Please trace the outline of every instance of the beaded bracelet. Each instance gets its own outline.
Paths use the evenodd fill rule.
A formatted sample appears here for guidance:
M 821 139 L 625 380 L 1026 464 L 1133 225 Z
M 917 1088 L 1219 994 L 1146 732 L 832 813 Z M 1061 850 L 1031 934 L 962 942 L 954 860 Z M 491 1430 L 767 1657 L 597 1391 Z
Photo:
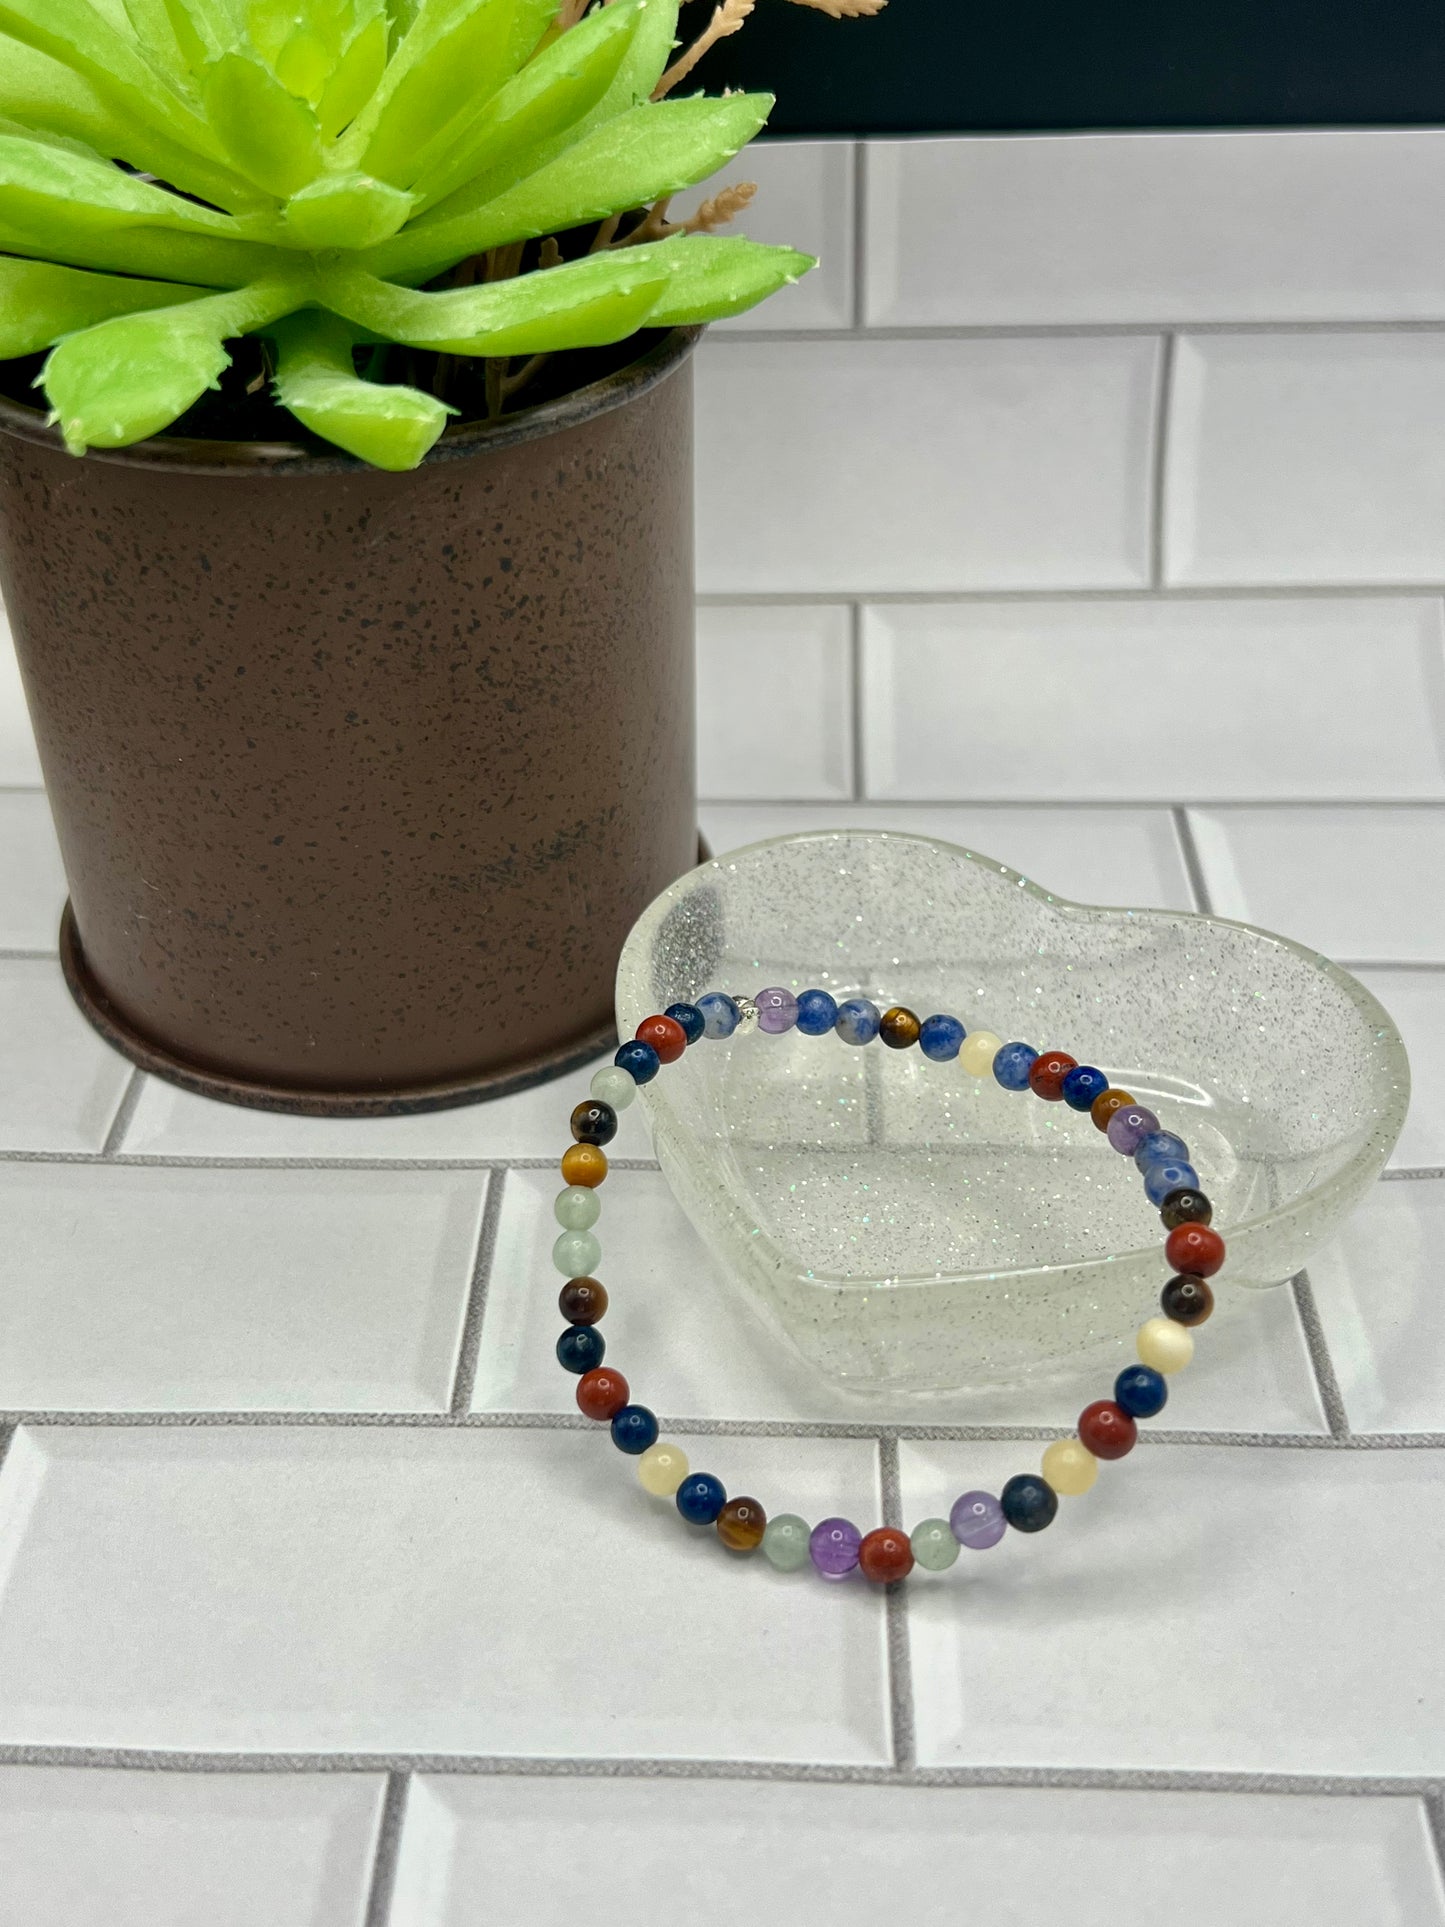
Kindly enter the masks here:
M 656 1498 L 672 1498 L 684 1521 L 714 1530 L 731 1553 L 762 1552 L 775 1568 L 790 1572 L 810 1563 L 826 1579 L 844 1579 L 856 1569 L 878 1584 L 901 1580 L 915 1567 L 945 1571 L 964 1547 L 979 1551 L 997 1545 L 1008 1527 L 1034 1534 L 1054 1521 L 1060 1496 L 1082 1495 L 1095 1483 L 1099 1461 L 1123 1458 L 1137 1442 L 1137 1421 L 1157 1416 L 1167 1401 L 1166 1376 L 1191 1361 L 1194 1327 L 1209 1319 L 1215 1299 L 1207 1280 L 1219 1271 L 1226 1251 L 1184 1142 L 1099 1070 L 1055 1049 L 1041 1052 L 940 1014 L 921 1020 L 904 1006 L 881 1011 L 865 997 L 837 1003 L 826 991 L 770 988 L 751 999 L 712 992 L 647 1019 L 591 1081 L 592 1099 L 575 1107 L 555 1215 L 563 1229 L 554 1246 L 554 1262 L 567 1279 L 558 1302 L 568 1325 L 556 1346 L 559 1363 L 578 1376 L 577 1404 L 587 1418 L 609 1425 L 615 1446 L 638 1459 L 639 1482 Z M 1079 1417 L 1076 1436 L 1049 1444 L 1039 1472 L 1011 1477 L 998 1495 L 970 1490 L 956 1499 L 947 1518 L 927 1518 L 910 1533 L 885 1525 L 864 1534 L 846 1518 L 828 1518 L 812 1527 L 794 1513 L 772 1517 L 751 1497 L 729 1498 L 716 1476 L 693 1472 L 679 1447 L 660 1440 L 657 1418 L 632 1399 L 626 1378 L 603 1364 L 605 1345 L 599 1326 L 609 1295 L 595 1276 L 602 1250 L 592 1228 L 601 1214 L 597 1190 L 609 1171 L 605 1151 L 637 1089 L 703 1038 L 721 1040 L 755 1024 L 764 1033 L 836 1034 L 846 1045 L 861 1046 L 879 1038 L 893 1050 L 915 1046 L 935 1062 L 956 1059 L 974 1077 L 992 1076 L 1002 1088 L 1086 1111 L 1117 1152 L 1132 1156 L 1166 1228 L 1165 1256 L 1173 1272 L 1160 1297 L 1162 1315 L 1148 1319 L 1136 1334 L 1139 1363 L 1118 1373 L 1111 1398 L 1090 1403 Z

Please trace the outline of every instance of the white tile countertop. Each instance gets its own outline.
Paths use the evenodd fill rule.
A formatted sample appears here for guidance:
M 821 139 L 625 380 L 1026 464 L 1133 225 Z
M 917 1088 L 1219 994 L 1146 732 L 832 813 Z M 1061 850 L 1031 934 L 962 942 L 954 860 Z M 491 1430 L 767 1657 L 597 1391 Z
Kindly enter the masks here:
M 0 636 L 0 1927 L 542 1927 L 599 1914 L 727 1927 L 754 1917 L 850 1927 L 905 1908 L 909 1921 L 1100 1927 L 1139 1905 L 1176 1927 L 1445 1927 L 1445 1309 L 1445 285 L 1435 241 L 1445 189 L 1445 132 L 1133 136 L 776 145 L 761 151 L 755 232 L 826 251 L 826 270 L 706 343 L 698 362 L 701 826 L 719 851 L 783 830 L 861 824 L 924 830 L 970 845 L 1080 900 L 1212 910 L 1283 930 L 1355 967 L 1400 1024 L 1414 1061 L 1415 1101 L 1391 1168 L 1343 1233 L 1291 1287 L 1224 1306 L 1145 1448 L 1088 1499 L 1087 1529 L 1001 1546 L 983 1585 L 963 1568 L 893 1593 L 799 1584 L 666 1533 L 591 1438 L 552 1359 L 551 1167 L 587 1073 L 484 1107 L 370 1122 L 286 1118 L 215 1105 L 130 1072 L 72 1009 L 54 955 L 63 881 L 11 654 Z M 1096 1386 L 999 1391 L 871 1417 L 776 1351 L 687 1223 L 636 1133 L 608 1255 L 628 1284 L 608 1322 L 619 1355 L 647 1357 L 648 1397 L 693 1458 L 802 1510 L 923 1516 L 940 1494 L 1019 1471 Z

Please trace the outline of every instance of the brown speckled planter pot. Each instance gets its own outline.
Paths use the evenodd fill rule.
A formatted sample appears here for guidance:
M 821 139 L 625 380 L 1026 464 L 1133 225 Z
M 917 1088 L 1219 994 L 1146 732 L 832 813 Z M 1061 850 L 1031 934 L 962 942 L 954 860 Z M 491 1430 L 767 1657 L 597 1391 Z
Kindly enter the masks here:
M 434 1108 L 529 1082 L 600 1049 L 611 1036 L 614 962 L 634 917 L 695 860 L 690 331 L 674 331 L 613 377 L 501 423 L 452 430 L 414 474 L 387 475 L 311 446 L 188 442 L 172 438 L 72 459 L 36 411 L 0 400 L 0 571 L 70 887 L 61 948 L 70 986 L 91 1021 L 136 1062 L 188 1087 L 250 1105 L 326 1114 Z

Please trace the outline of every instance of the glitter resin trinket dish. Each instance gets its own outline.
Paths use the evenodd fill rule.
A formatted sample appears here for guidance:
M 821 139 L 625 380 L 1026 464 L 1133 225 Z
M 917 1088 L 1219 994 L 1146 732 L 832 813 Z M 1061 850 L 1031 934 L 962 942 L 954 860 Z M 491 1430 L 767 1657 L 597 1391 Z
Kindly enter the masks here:
M 844 830 L 767 840 L 700 867 L 659 896 L 631 931 L 618 971 L 619 1026 L 626 1037 L 651 1013 L 717 988 L 773 986 L 797 999 L 810 989 L 918 1012 L 925 1048 L 851 1049 L 842 1035 L 760 1034 L 767 1012 L 639 1091 L 664 1173 L 704 1239 L 769 1322 L 821 1373 L 855 1390 L 941 1391 L 1062 1371 L 1088 1355 L 1114 1352 L 1155 1305 L 1167 1274 L 1148 1203 L 1109 1172 L 1088 1110 L 1023 1103 L 992 1074 L 972 1074 L 966 1036 L 956 1056 L 927 1055 L 933 1012 L 1037 1046 L 1059 1038 L 1182 1135 L 1208 1170 L 1217 1223 L 1228 1227 L 1231 1287 L 1269 1287 L 1289 1280 L 1376 1179 L 1400 1133 L 1410 1095 L 1407 1056 L 1388 1013 L 1355 978 L 1312 951 L 1248 925 L 1183 912 L 1092 907 L 1056 898 L 1000 864 L 934 838 Z

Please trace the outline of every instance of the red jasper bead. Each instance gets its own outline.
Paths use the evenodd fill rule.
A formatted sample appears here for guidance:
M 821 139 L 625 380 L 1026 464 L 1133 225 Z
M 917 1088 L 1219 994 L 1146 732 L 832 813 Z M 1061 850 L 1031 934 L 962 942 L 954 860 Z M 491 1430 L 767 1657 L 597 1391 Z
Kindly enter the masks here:
M 608 1422 L 629 1402 L 630 1394 L 628 1383 L 621 1373 L 604 1366 L 593 1369 L 580 1378 L 577 1386 L 576 1397 L 579 1408 L 585 1416 L 597 1422 Z
M 913 1568 L 914 1558 L 909 1537 L 905 1532 L 889 1527 L 881 1527 L 864 1535 L 859 1548 L 858 1563 L 865 1576 L 875 1583 L 884 1584 L 904 1579 Z
M 1170 1232 L 1165 1247 L 1166 1259 L 1174 1272 L 1207 1278 L 1217 1273 L 1223 1265 L 1226 1249 L 1224 1241 L 1213 1227 L 1197 1223 L 1180 1224 Z
M 653 1015 L 639 1025 L 636 1032 L 636 1039 L 651 1046 L 663 1064 L 672 1063 L 682 1057 L 687 1045 L 686 1033 L 675 1020 L 663 1015 Z
M 1080 1442 L 1097 1458 L 1107 1460 L 1122 1458 L 1133 1448 L 1137 1439 L 1137 1426 L 1134 1418 L 1113 1401 L 1101 1400 L 1091 1404 L 1080 1415 L 1077 1426 Z
M 1062 1101 L 1064 1079 L 1070 1070 L 1076 1068 L 1077 1060 L 1062 1051 L 1044 1051 L 1034 1061 L 1028 1071 L 1029 1085 L 1034 1094 L 1048 1101 Z

